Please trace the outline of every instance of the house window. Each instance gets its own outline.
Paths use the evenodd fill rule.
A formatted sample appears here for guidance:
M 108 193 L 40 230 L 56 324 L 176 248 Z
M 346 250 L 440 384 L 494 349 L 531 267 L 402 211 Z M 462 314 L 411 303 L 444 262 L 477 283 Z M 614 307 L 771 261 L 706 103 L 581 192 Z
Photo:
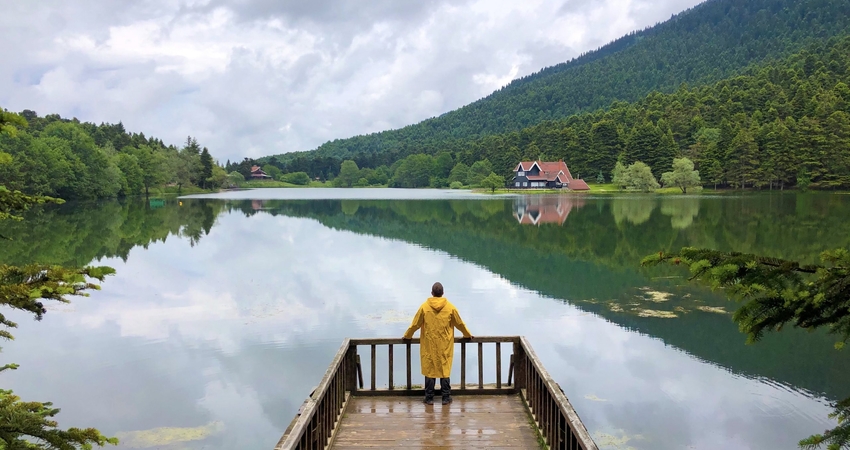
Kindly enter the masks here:
M 515 187 L 520 187 L 520 182 L 516 182 L 515 185 Z
M 523 182 L 522 185 L 523 183 L 523 187 L 527 187 L 528 186 L 528 182 Z
M 517 176 L 525 176 L 525 172 L 523 171 L 518 171 L 517 174 Z

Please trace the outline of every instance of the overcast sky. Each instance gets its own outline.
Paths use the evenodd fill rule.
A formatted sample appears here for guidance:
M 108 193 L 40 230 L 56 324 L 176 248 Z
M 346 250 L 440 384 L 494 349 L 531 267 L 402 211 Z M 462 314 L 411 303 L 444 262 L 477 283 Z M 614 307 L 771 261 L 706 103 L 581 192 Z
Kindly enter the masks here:
M 162 138 L 168 144 L 179 144 L 188 135 L 196 136 L 221 161 L 311 149 L 328 140 L 400 127 L 458 108 L 486 95 L 518 77 L 570 59 L 636 29 L 642 29 L 696 4 L 698 0 L 219 0 L 0 0 L 0 28 L 3 38 L 0 47 L 0 107 L 15 111 L 31 109 L 42 115 L 53 113 L 94 122 L 123 122 L 127 129 Z

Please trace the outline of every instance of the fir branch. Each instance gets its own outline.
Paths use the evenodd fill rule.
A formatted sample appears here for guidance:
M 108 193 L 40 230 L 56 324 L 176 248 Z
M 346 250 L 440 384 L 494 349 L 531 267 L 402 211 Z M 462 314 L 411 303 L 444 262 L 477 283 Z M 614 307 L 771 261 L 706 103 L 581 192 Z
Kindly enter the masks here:
M 677 253 L 661 252 L 645 257 L 640 264 L 649 267 L 664 263 L 686 266 L 691 272 L 691 280 L 706 283 L 715 289 L 723 288 L 729 297 L 744 302 L 733 315 L 733 319 L 747 336 L 747 343 L 757 342 L 767 332 L 780 330 L 787 324 L 810 330 L 828 326 L 830 333 L 840 336 L 835 348 L 841 349 L 850 338 L 850 252 L 842 248 L 821 254 L 822 265 L 801 265 L 797 262 L 749 254 L 720 252 L 708 249 L 683 248 Z M 838 427 L 800 441 L 799 445 L 805 449 L 816 449 L 826 444 L 828 450 L 850 449 L 850 397 L 833 405 L 836 411 L 829 416 L 838 420 Z

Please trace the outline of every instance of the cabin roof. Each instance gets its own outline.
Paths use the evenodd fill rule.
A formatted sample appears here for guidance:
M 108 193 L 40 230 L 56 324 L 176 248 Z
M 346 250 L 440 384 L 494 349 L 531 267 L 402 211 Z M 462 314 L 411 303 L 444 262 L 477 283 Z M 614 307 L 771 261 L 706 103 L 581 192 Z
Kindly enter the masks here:
M 568 186 L 570 190 L 590 190 L 589 186 L 587 184 L 584 180 L 577 179 L 573 179 L 569 184 L 569 186 Z
M 515 171 L 530 171 L 536 165 L 540 170 L 540 174 L 536 176 L 526 176 L 531 181 L 553 181 L 557 180 L 564 184 L 571 183 L 573 178 L 565 162 L 562 160 L 557 162 L 527 161 L 520 162 Z

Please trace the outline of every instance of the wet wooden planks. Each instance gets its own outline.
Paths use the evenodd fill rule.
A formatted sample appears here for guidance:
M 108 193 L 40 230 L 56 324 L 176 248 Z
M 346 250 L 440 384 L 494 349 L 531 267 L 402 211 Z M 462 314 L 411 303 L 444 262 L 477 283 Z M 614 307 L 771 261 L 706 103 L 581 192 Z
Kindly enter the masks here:
M 442 406 L 438 395 L 434 405 L 424 405 L 419 397 L 353 397 L 347 408 L 334 442 L 333 449 L 389 448 L 432 449 L 458 449 L 481 448 L 493 449 L 512 448 L 534 449 L 539 447 L 535 432 L 521 399 L 516 395 L 482 395 L 478 396 L 455 396 L 453 404 Z

